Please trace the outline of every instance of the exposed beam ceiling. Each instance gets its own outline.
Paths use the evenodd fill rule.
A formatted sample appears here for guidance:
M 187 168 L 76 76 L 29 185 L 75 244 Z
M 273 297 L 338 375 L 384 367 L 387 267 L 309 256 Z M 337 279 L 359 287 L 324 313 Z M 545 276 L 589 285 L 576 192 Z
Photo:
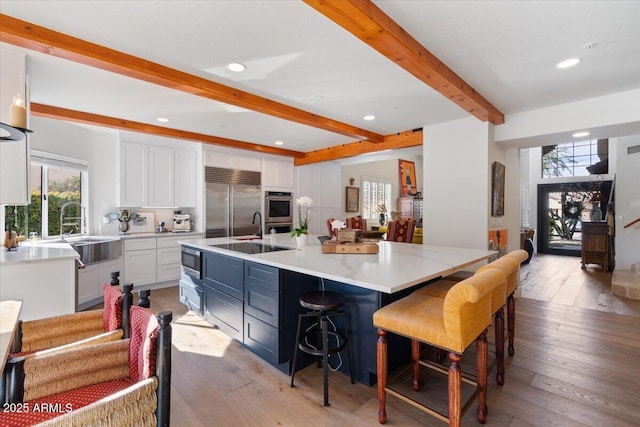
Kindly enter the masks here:
M 32 115 L 42 117 L 101 126 L 118 129 L 192 141 L 218 145 L 264 153 L 299 158 L 303 157 L 304 153 L 297 151 L 289 150 L 241 141 L 169 128 L 117 118 L 110 117 L 56 107 L 35 103 L 30 103 L 30 110 Z
M 266 114 L 362 140 L 381 142 L 385 139 L 382 135 L 252 94 L 149 61 L 42 27 L 1 13 L 0 41 L 43 53 L 62 58 L 159 85 Z
M 309 5 L 354 35 L 379 52 L 477 118 L 498 125 L 504 123 L 504 115 L 456 74 L 437 58 L 373 3 L 369 0 L 303 0 Z
M 299 166 L 303 165 L 347 158 L 370 153 L 378 152 L 384 150 L 398 149 L 419 146 L 423 144 L 423 131 L 418 129 L 385 136 L 384 142 L 374 144 L 367 141 L 357 141 L 341 145 L 313 151 L 305 153 L 303 157 L 295 158 L 294 165 Z

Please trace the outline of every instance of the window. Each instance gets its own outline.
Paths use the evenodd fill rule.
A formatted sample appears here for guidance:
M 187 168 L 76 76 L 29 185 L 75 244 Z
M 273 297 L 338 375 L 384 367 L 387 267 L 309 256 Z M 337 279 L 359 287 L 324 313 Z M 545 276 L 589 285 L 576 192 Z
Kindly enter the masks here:
M 542 178 L 548 178 L 581 176 L 585 176 L 608 173 L 608 139 L 602 139 L 598 140 L 589 140 L 549 146 L 542 147 Z
M 368 220 L 377 220 L 379 216 L 378 206 L 383 205 L 387 208 L 387 213 L 389 213 L 391 209 L 391 182 L 380 178 L 370 177 L 362 177 L 361 190 L 362 204 L 361 215 Z
M 31 157 L 31 200 L 29 206 L 19 206 L 7 207 L 5 213 L 5 223 L 10 224 L 19 234 L 27 236 L 33 232 L 42 237 L 56 236 L 61 234 L 61 230 L 66 234 L 88 233 L 86 221 L 86 201 L 88 169 L 85 163 L 79 160 L 64 158 L 50 154 L 33 151 Z M 65 217 L 64 224 L 60 223 L 63 205 Z

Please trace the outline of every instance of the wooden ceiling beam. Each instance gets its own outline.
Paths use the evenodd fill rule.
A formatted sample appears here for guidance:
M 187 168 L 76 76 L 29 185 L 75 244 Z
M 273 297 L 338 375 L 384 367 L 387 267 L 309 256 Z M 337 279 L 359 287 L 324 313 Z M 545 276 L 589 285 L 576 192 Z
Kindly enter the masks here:
M 348 31 L 429 86 L 443 95 L 472 115 L 483 121 L 489 121 L 495 125 L 504 124 L 504 115 L 494 106 L 423 46 L 370 0 L 303 0 L 309 5 Z
M 146 60 L 33 24 L 4 14 L 0 14 L 0 41 L 50 55 L 62 58 L 126 76 L 217 101 L 237 106 L 290 121 L 359 139 L 375 142 L 381 142 L 385 139 L 382 135 L 252 94 Z
M 31 115 L 42 117 L 100 126 L 167 137 L 211 144 L 269 154 L 299 158 L 305 156 L 302 152 L 273 147 L 242 141 L 191 132 L 117 118 L 89 113 L 31 102 L 30 107 Z
M 303 157 L 294 158 L 294 165 L 299 166 L 323 162 L 352 157 L 364 154 L 377 152 L 382 150 L 399 149 L 423 145 L 423 133 L 422 129 L 415 129 L 385 136 L 385 141 L 380 143 L 373 143 L 366 141 L 357 141 L 340 145 L 312 151 L 305 153 Z

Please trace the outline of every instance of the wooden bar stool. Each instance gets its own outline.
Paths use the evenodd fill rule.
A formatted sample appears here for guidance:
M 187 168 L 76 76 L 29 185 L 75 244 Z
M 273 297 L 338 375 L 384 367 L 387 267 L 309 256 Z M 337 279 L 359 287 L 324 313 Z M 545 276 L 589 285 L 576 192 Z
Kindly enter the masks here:
M 492 297 L 492 314 L 494 318 L 495 349 L 496 357 L 494 361 L 489 367 L 489 371 L 497 366 L 496 380 L 499 385 L 504 385 L 504 307 L 507 301 L 508 283 L 517 283 L 520 264 L 514 257 L 502 257 L 478 269 L 476 274 L 489 268 L 498 268 L 505 274 L 506 280 L 503 286 L 494 290 Z M 445 279 L 427 285 L 415 291 L 416 294 L 426 295 L 443 298 L 456 282 Z M 441 362 L 440 354 L 437 362 Z
M 514 293 L 519 286 L 520 282 L 520 269 L 518 269 L 517 274 L 507 278 L 507 306 L 508 338 L 508 352 L 510 356 L 514 356 L 515 320 L 515 309 L 516 311 Z M 517 260 L 521 266 L 529 259 L 529 253 L 524 250 L 515 250 L 505 255 L 505 257 L 511 257 Z
M 446 422 L 451 426 L 459 426 L 461 417 L 477 396 L 478 400 L 477 420 L 482 423 L 486 422 L 487 408 L 486 400 L 487 386 L 487 350 L 486 331 L 491 322 L 491 301 L 493 289 L 504 284 L 506 275 L 497 269 L 489 269 L 454 285 L 444 298 L 434 297 L 414 293 L 376 311 L 373 316 L 374 326 L 378 328 L 377 361 L 379 407 L 378 418 L 381 424 L 386 423 L 386 394 L 389 393 Z M 388 331 L 412 339 L 412 363 L 414 370 L 413 389 L 418 392 L 417 373 L 419 366 L 419 342 L 449 351 L 450 363 L 448 371 L 448 417 L 387 386 L 387 335 Z M 476 360 L 477 376 L 476 389 L 463 408 L 461 393 L 461 373 L 459 362 L 462 354 L 475 340 L 477 349 Z
M 328 372 L 329 366 L 328 359 L 330 354 L 335 354 L 347 347 L 350 378 L 354 385 L 353 373 L 352 352 L 349 344 L 347 319 L 344 310 L 337 310 L 344 305 L 344 298 L 340 293 L 329 291 L 313 291 L 300 295 L 299 300 L 301 306 L 312 311 L 298 315 L 297 336 L 291 368 L 291 381 L 290 386 L 294 388 L 295 369 L 298 349 L 308 354 L 321 357 L 323 370 L 324 396 L 324 406 L 329 406 L 328 389 Z M 336 330 L 330 331 L 328 325 L 330 316 L 341 316 L 343 321 L 343 334 Z M 315 318 L 315 323 L 301 334 L 301 329 L 304 318 Z M 330 343 L 333 339 L 337 340 L 334 346 Z

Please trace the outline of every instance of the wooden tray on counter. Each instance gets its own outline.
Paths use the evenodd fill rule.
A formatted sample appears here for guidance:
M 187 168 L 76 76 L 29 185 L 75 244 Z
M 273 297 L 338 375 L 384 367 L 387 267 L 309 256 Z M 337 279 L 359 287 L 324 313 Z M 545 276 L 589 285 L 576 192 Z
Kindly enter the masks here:
M 342 242 L 331 240 L 329 240 L 322 243 L 322 253 L 334 253 L 357 254 L 377 254 L 379 251 L 379 247 L 377 243 L 373 242 Z

